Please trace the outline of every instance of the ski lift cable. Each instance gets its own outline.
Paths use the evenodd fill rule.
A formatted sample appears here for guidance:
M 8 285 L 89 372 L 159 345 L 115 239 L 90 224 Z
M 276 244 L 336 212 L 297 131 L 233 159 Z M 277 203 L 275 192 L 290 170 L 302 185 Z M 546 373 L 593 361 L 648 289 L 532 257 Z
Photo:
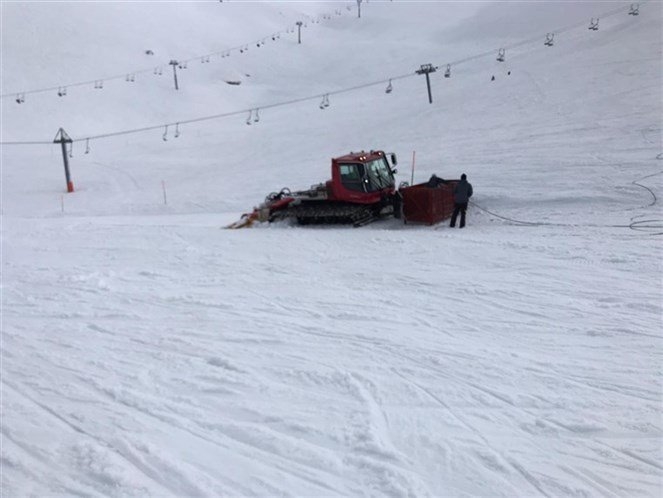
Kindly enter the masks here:
M 105 82 L 123 79 L 127 82 L 127 74 L 135 75 L 152 73 L 155 67 L 167 65 L 166 63 L 152 65 L 149 69 L 145 69 L 126 71 L 121 74 L 90 80 L 36 89 L 17 92 L 11 92 L 0 94 L 0 98 L 12 97 L 18 94 L 25 95 L 49 92 L 59 90 L 64 87 L 78 87 L 91 85 L 95 85 L 95 88 L 100 88 L 96 85 L 101 81 Z M 210 57 L 222 55 L 245 48 L 248 44 L 244 43 L 243 44 L 217 51 L 211 52 L 206 54 L 194 56 L 186 59 L 176 59 L 183 64 L 202 59 L 206 59 Z M 283 31 L 279 31 L 259 39 L 260 42 L 273 36 L 280 35 Z
M 54 141 L 1 141 L 0 145 L 53 145 Z
M 102 134 L 85 136 L 71 141 L 85 141 L 139 133 L 160 129 L 170 126 L 190 124 L 234 116 L 252 111 L 255 107 L 185 120 L 172 121 L 172 122 Z M 338 90 L 260 106 L 262 110 L 286 106 L 327 97 L 331 95 L 338 95 L 378 85 L 383 85 L 388 82 L 416 76 L 416 71 L 398 76 L 393 76 L 388 78 Z M 494 49 L 463 58 L 450 63 L 447 65 L 458 65 L 489 56 L 494 56 Z M 31 145 L 52 144 L 52 142 L 42 141 L 19 141 L 17 142 L 0 142 L 0 145 Z M 504 46 L 504 50 L 527 44 L 540 41 L 540 36 Z M 580 26 L 584 26 L 586 20 L 554 31 L 558 34 Z M 629 7 L 622 7 L 601 15 L 604 18 L 626 10 Z
M 257 107 L 253 107 L 244 109 L 184 120 L 180 120 L 143 127 L 96 135 L 85 136 L 80 138 L 72 139 L 72 142 L 93 140 L 156 130 L 163 129 L 168 126 L 184 125 L 229 117 L 247 113 L 253 111 Z M 335 95 L 346 93 L 373 86 L 382 85 L 390 80 L 395 81 L 414 76 L 416 76 L 415 72 L 363 84 L 347 88 L 289 100 L 260 106 L 258 107 L 263 110 L 286 106 L 327 97 L 331 95 Z M 0 145 L 26 145 L 51 144 L 54 142 L 40 141 L 20 141 L 18 142 L 0 142 Z
M 460 59 L 446 64 L 453 66 L 462 64 L 490 56 L 494 56 L 495 50 L 491 49 L 490 51 L 487 51 Z M 505 45 L 502 47 L 505 51 L 514 49 L 522 46 L 539 42 L 541 38 L 540 34 L 530 38 L 509 44 Z M 579 22 L 551 31 L 550 33 L 556 34 L 560 34 L 585 26 L 586 22 L 586 19 Z M 599 15 L 600 18 L 606 18 L 626 11 L 631 7 L 625 6 L 627 7 L 620 7 Z M 647 3 L 652 0 L 646 0 L 641 3 Z
M 86 136 L 79 138 L 72 139 L 73 142 L 101 139 L 162 129 L 169 126 L 184 125 L 225 118 L 240 115 L 244 115 L 255 110 L 255 106 L 244 109 L 184 120 L 180 120 L 138 128 L 125 130 L 103 134 Z M 396 77 L 394 77 L 339 90 L 308 96 L 270 104 L 258 106 L 260 110 L 270 109 L 326 98 L 328 102 L 329 96 L 336 95 L 374 86 L 383 84 L 391 79 L 392 81 L 414 76 L 416 74 L 407 74 Z
M 126 79 L 127 74 L 134 74 L 132 75 L 153 73 L 155 65 L 153 65 L 148 69 L 144 69 L 126 72 L 119 75 L 112 76 L 79 82 L 18 92 L 11 92 L 0 94 L 0 98 L 13 97 L 19 93 L 23 95 L 49 92 L 60 89 L 63 87 L 74 87 L 87 86 L 93 84 L 97 87 L 99 81 L 110 81 L 122 79 Z M 181 59 L 181 63 L 186 63 L 204 58 L 226 54 L 242 49 L 248 45 L 246 43 L 222 50 L 196 56 L 186 59 Z M 628 9 L 631 7 L 620 7 L 599 16 L 605 18 Z M 538 40 L 538 38 L 527 40 L 503 47 L 509 49 Z M 489 54 L 485 53 L 458 61 L 452 64 L 458 64 L 480 58 Z M 574 24 L 574 25 L 554 31 L 556 33 L 563 33 L 582 24 Z M 642 5 L 649 2 L 652 0 L 643 0 Z
M 270 35 L 261 37 L 253 42 L 245 43 L 229 48 L 201 55 L 194 56 L 188 59 L 181 59 L 181 63 L 185 63 L 202 59 L 208 59 L 213 56 L 228 54 L 232 51 L 242 50 L 247 51 L 249 46 L 255 44 L 259 46 L 266 44 L 266 40 L 271 38 L 274 41 L 280 38 L 281 34 L 290 32 L 290 29 L 294 34 L 294 28 L 288 27 L 285 32 L 283 31 L 272 32 Z M 331 15 L 327 16 L 323 15 L 323 19 L 334 19 Z M 306 16 L 310 18 L 312 16 Z M 205 61 L 209 63 L 209 60 Z

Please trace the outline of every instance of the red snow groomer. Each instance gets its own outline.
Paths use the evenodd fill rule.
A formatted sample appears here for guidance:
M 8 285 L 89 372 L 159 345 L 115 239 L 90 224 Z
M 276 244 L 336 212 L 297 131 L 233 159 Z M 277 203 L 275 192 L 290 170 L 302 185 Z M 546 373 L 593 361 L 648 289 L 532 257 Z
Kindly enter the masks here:
M 226 228 L 238 228 L 249 227 L 255 222 L 269 222 L 293 218 L 300 224 L 316 224 L 347 223 L 356 226 L 363 226 L 381 217 L 391 215 L 408 221 L 432 224 L 450 216 L 453 209 L 453 181 L 435 181 L 410 187 L 403 183 L 398 191 L 395 184 L 397 158 L 395 154 L 372 150 L 352 153 L 332 159 L 330 180 L 313 186 L 307 190 L 293 192 L 286 188 L 268 195 L 263 203 Z
M 332 159 L 331 172 L 331 180 L 313 186 L 307 190 L 292 192 L 286 188 L 268 195 L 263 203 L 252 212 L 244 215 L 241 220 L 229 226 L 229 228 L 238 228 L 249 226 L 256 221 L 275 221 L 293 217 L 299 224 L 328 223 L 350 223 L 356 226 L 362 226 L 384 215 L 400 213 L 400 194 L 396 191 L 394 175 L 397 171 L 393 168 L 397 163 L 396 154 L 390 154 L 390 158 L 382 151 L 352 153 Z

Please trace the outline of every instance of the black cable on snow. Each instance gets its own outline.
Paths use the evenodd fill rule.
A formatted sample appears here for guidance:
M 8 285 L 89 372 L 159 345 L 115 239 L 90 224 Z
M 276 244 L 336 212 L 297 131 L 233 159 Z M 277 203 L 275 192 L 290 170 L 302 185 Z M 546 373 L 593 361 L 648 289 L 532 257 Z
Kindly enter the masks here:
M 648 178 L 662 174 L 663 174 L 663 171 L 648 175 L 637 180 L 631 183 L 647 190 L 652 195 L 653 199 L 653 200 L 649 205 L 644 207 L 649 207 L 654 206 L 657 202 L 657 197 L 653 191 L 653 190 L 646 186 L 639 183 L 637 182 Z
M 545 226 L 558 227 L 581 228 L 627 228 L 638 231 L 646 231 L 644 229 L 663 229 L 663 220 L 656 219 L 635 221 L 628 224 L 579 224 L 555 223 L 536 221 L 535 222 L 519 220 L 500 215 L 489 210 L 479 205 L 472 201 L 469 201 L 469 204 L 495 217 L 514 224 L 518 226 Z M 651 234 L 652 235 L 663 235 L 663 232 Z

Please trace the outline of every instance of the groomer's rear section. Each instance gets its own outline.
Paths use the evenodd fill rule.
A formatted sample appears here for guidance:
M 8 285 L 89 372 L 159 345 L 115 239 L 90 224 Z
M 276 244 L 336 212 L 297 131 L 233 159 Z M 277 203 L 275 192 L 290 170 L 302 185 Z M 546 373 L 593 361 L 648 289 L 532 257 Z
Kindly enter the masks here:
M 444 180 L 433 175 L 429 181 L 424 183 L 408 186 L 401 186 L 399 190 L 402 197 L 402 215 L 404 223 L 421 223 L 429 225 L 433 225 L 451 217 L 454 209 L 454 189 L 459 180 Z

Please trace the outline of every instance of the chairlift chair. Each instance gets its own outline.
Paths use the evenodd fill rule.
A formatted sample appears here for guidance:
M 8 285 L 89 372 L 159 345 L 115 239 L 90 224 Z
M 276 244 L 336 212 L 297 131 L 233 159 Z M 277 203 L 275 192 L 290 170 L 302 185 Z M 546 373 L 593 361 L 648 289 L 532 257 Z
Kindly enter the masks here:
M 639 15 L 639 4 L 631 4 L 629 13 L 627 14 L 636 16 Z
M 544 43 L 544 45 L 549 46 L 553 46 L 554 42 L 553 41 L 554 37 L 554 33 L 547 33 L 546 35 L 546 39 Z
M 444 75 L 445 78 L 450 78 L 451 74 L 451 68 L 450 64 L 447 64 L 446 69 Z
M 502 49 L 499 49 L 497 58 L 496 60 L 500 62 L 504 62 L 505 60 L 505 49 L 501 48 Z

